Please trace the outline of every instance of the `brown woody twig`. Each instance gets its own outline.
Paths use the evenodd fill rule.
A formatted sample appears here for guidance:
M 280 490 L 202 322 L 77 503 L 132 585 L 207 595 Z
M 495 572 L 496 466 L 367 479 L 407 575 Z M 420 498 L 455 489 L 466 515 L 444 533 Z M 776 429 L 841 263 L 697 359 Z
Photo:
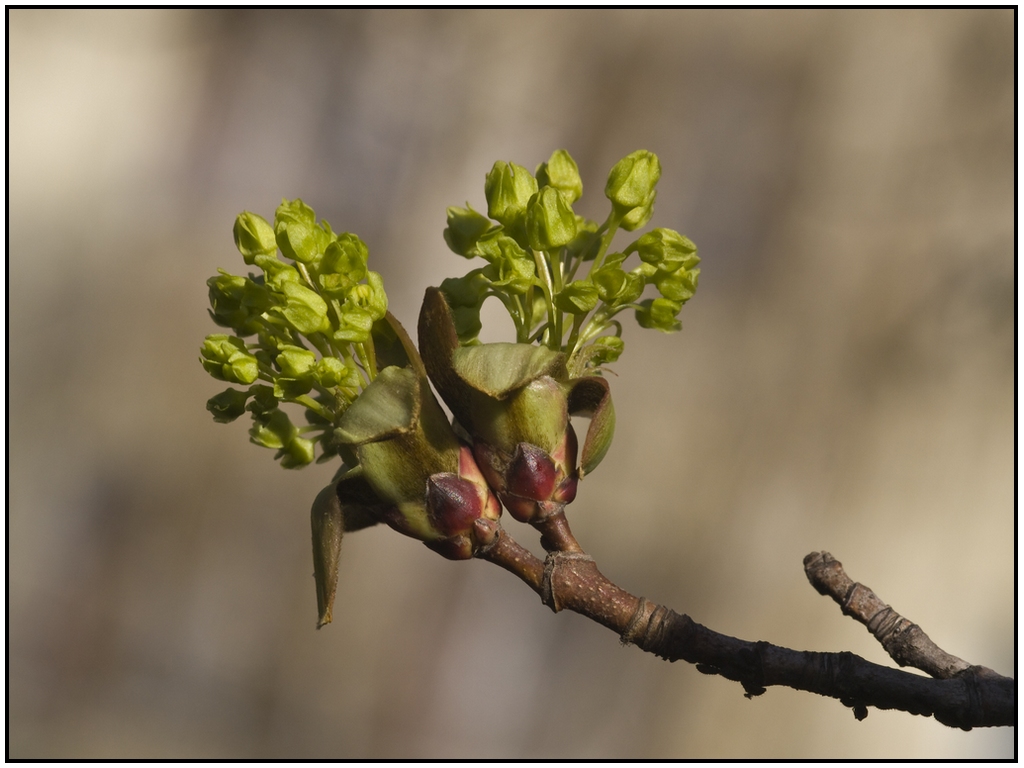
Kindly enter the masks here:
M 981 726 L 1010 726 L 1016 723 L 1016 680 L 967 663 L 942 651 L 917 627 L 887 607 L 871 590 L 850 580 L 838 562 L 827 553 L 812 553 L 805 558 L 805 571 L 820 593 L 831 595 L 848 614 L 865 624 L 900 666 L 913 666 L 931 674 L 930 678 L 875 664 L 849 652 L 829 653 L 790 650 L 761 641 L 749 642 L 717 633 L 672 610 L 626 592 L 607 579 L 574 539 L 562 512 L 535 525 L 549 554 L 543 563 L 500 528 L 494 544 L 478 555 L 510 571 L 530 586 L 553 611 L 568 609 L 586 616 L 619 633 L 621 641 L 671 661 L 686 660 L 703 673 L 716 674 L 741 683 L 748 698 L 762 694 L 768 686 L 780 685 L 835 698 L 852 708 L 858 720 L 867 716 L 867 706 L 935 717 L 939 722 L 966 730 Z

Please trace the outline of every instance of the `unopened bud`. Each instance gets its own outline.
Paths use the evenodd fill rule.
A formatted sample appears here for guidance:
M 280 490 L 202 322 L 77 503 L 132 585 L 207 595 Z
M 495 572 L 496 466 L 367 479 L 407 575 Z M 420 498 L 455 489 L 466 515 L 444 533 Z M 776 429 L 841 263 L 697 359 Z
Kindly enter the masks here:
M 550 250 L 566 245 L 574 239 L 577 229 L 576 217 L 565 197 L 555 187 L 545 186 L 529 201 L 526 216 L 526 231 L 529 244 L 534 250 Z
M 530 199 L 538 190 L 537 181 L 526 168 L 512 163 L 497 161 L 485 178 L 485 193 L 488 204 L 488 216 L 510 229 L 523 220 L 526 213 L 526 207 Z
M 256 255 L 272 255 L 276 253 L 277 245 L 274 231 L 270 224 L 259 215 L 246 211 L 239 215 L 236 220 L 233 231 L 235 243 L 246 264 L 254 264 Z
M 652 194 L 661 174 L 660 162 L 655 154 L 645 150 L 637 150 L 619 161 L 610 172 L 604 193 L 624 215 L 635 208 L 645 206 L 649 201 L 653 203 Z
M 546 163 L 542 163 L 537 169 L 537 181 L 540 186 L 548 185 L 557 189 L 570 205 L 582 196 L 583 187 L 577 164 L 567 151 L 559 149 L 555 151 Z

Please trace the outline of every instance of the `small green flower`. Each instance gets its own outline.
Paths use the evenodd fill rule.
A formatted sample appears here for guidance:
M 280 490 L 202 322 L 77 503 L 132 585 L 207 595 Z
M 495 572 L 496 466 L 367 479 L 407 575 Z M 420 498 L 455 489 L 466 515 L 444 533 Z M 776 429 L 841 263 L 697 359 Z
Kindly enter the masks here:
M 219 423 L 230 423 L 245 413 L 248 396 L 248 392 L 239 391 L 233 388 L 229 388 L 209 399 L 207 403 L 207 408 L 211 413 L 215 421 Z
M 636 208 L 653 204 L 653 193 L 661 174 L 661 168 L 657 156 L 647 150 L 637 150 L 619 161 L 613 168 L 609 175 L 605 190 L 606 195 L 623 215 Z
M 577 228 L 576 217 L 566 199 L 558 189 L 545 185 L 537 194 L 531 197 L 527 207 L 526 220 L 527 239 L 532 249 L 539 250 L 551 250 L 568 244 L 575 238 Z
M 475 251 L 475 247 L 479 238 L 493 226 L 492 222 L 486 217 L 472 209 L 468 204 L 466 208 L 451 207 L 447 208 L 447 227 L 444 231 L 443 236 L 450 249 L 454 252 L 467 258 L 479 255 Z
M 300 199 L 292 201 L 283 201 L 276 211 L 274 228 L 278 247 L 285 256 L 294 261 L 304 263 L 312 261 L 326 244 L 322 242 L 323 232 L 316 224 L 314 211 Z
M 558 189 L 569 205 L 582 197 L 583 187 L 577 164 L 567 151 L 562 149 L 554 151 L 548 161 L 539 165 L 536 174 L 538 185 L 542 187 L 546 185 Z
M 204 368 L 214 377 L 225 381 L 242 384 L 253 384 L 259 373 L 257 358 L 249 353 L 243 340 L 238 337 L 221 334 L 207 336 L 201 349 L 201 361 Z
M 234 237 L 235 243 L 246 264 L 253 265 L 257 255 L 272 255 L 276 253 L 277 245 L 274 230 L 266 220 L 256 214 L 246 211 L 238 216 L 234 228 Z
M 538 183 L 526 168 L 515 164 L 497 161 L 485 178 L 485 194 L 488 204 L 488 216 L 502 224 L 508 232 L 525 247 L 522 230 L 525 222 L 527 205 L 531 197 L 538 192 Z

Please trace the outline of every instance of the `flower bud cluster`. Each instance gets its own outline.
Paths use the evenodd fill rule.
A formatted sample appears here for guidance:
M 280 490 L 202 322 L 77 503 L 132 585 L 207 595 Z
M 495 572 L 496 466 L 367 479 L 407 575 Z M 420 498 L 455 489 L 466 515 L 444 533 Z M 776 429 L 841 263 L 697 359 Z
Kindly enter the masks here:
M 207 337 L 201 348 L 201 364 L 214 378 L 247 387 L 244 391 L 229 387 L 206 403 L 216 422 L 231 422 L 249 411 L 254 422 L 249 434 L 252 442 L 275 450 L 284 467 L 300 467 L 314 461 L 317 444 L 321 460 L 338 454 L 339 445 L 333 432 L 342 413 L 377 373 L 372 329 L 387 314 L 387 299 L 380 275 L 367 269 L 367 247 L 357 236 L 347 233 L 335 234 L 327 222 L 317 222 L 314 211 L 301 200 L 281 202 L 272 224 L 251 211 L 238 215 L 234 227 L 234 241 L 246 264 L 257 267 L 261 273 L 238 276 L 222 271 L 208 281 L 211 318 L 219 325 L 233 330 L 236 335 L 214 334 Z M 305 409 L 306 425 L 295 426 L 281 403 L 297 403 Z
M 282 466 L 292 468 L 338 456 L 345 462 L 333 482 L 318 495 L 310 513 L 320 626 L 331 620 L 342 534 L 382 522 L 451 559 L 464 559 L 483 553 L 497 541 L 502 503 L 516 520 L 540 525 L 574 500 L 579 482 L 605 457 L 614 433 L 615 414 L 603 367 L 616 361 L 624 350 L 617 314 L 632 308 L 641 327 L 678 331 L 677 315 L 696 290 L 699 273 L 696 245 L 676 231 L 656 227 L 616 253 L 609 248 L 618 229 L 633 231 L 650 223 L 661 169 L 656 155 L 640 149 L 615 164 L 604 188 L 612 210 L 600 225 L 573 212 L 583 190 L 579 169 L 567 150 L 557 150 L 532 174 L 523 166 L 499 161 L 485 177 L 486 216 L 468 206 L 448 208 L 444 239 L 453 252 L 486 264 L 427 291 L 419 321 L 419 351 L 390 312 L 380 275 L 368 269 L 368 247 L 353 233 L 336 233 L 301 200 L 282 201 L 272 223 L 249 211 L 237 216 L 233 239 L 245 263 L 260 270 L 241 277 L 222 271 L 208 281 L 211 319 L 232 332 L 207 335 L 200 350 L 200 363 L 213 378 L 233 384 L 206 403 L 215 421 L 227 424 L 249 413 L 251 442 L 274 450 Z M 515 323 L 516 343 L 479 344 L 480 307 L 491 295 L 501 300 Z M 303 408 L 306 424 L 297 426 L 281 406 L 290 402 Z M 580 444 L 570 418 L 578 414 L 591 420 Z M 457 424 L 451 424 L 432 392 L 431 383 L 448 405 Z M 643 298 L 650 285 L 658 297 Z M 624 265 L 635 254 L 639 265 Z
M 461 343 L 474 344 L 480 331 L 480 309 L 484 299 L 495 295 L 504 305 L 515 323 L 517 343 L 537 343 L 567 354 L 568 371 L 578 377 L 615 361 L 622 352 L 621 326 L 614 316 L 627 309 L 634 309 L 640 326 L 669 332 L 681 328 L 676 316 L 697 288 L 696 248 L 691 241 L 673 230 L 659 228 L 646 233 L 620 252 L 609 252 L 616 230 L 633 231 L 650 223 L 662 169 L 656 155 L 643 149 L 629 154 L 613 166 L 604 189 L 612 209 L 601 225 L 576 214 L 572 207 L 584 190 L 577 165 L 566 150 L 557 150 L 531 174 L 524 166 L 498 160 L 485 178 L 486 216 L 469 207 L 449 209 L 445 239 L 451 250 L 467 258 L 483 258 L 488 265 L 442 283 Z M 630 267 L 623 263 L 636 252 L 641 264 Z M 643 298 L 648 285 L 656 287 L 657 297 Z M 590 264 L 587 274 L 576 278 L 583 264 Z

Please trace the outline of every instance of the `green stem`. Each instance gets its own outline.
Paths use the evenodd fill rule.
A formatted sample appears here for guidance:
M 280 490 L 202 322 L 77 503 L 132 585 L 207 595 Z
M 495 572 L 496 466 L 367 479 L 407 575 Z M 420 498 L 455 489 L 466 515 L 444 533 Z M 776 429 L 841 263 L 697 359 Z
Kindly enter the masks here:
M 607 227 L 601 238 L 601 245 L 588 273 L 588 275 L 599 269 L 621 222 L 622 216 L 617 215 L 613 207 L 603 227 Z
M 326 410 L 322 405 L 308 395 L 300 395 L 293 401 L 313 411 L 329 422 L 333 421 L 334 415 Z
M 579 332 L 586 315 L 584 314 L 574 315 L 573 326 L 569 338 L 566 343 L 566 349 L 570 351 L 570 361 L 576 350 L 577 339 L 579 335 Z
M 355 367 L 361 374 L 364 381 L 363 389 L 370 384 L 375 377 L 375 372 L 371 375 L 370 371 L 371 367 L 363 344 L 357 343 L 352 345 L 355 349 L 356 355 L 359 361 L 359 366 Z
M 543 252 L 534 250 L 533 253 L 538 275 L 541 279 L 548 311 L 549 322 L 548 327 L 550 331 L 547 346 L 557 352 L 560 348 L 560 336 L 557 332 L 560 326 L 560 315 L 556 314 L 556 310 L 553 303 L 553 292 L 551 275 L 544 258 Z
M 375 379 L 378 373 L 374 343 L 371 335 L 366 341 L 359 345 L 363 350 L 367 362 L 369 366 L 368 372 L 371 381 Z

